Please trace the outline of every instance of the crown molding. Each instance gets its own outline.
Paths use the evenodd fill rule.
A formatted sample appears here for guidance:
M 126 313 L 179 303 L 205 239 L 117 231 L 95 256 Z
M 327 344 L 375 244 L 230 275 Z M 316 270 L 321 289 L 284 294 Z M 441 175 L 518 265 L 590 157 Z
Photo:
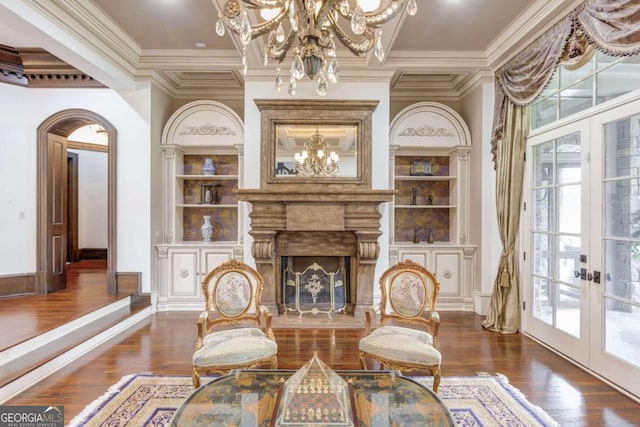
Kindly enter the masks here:
M 464 98 L 481 85 L 487 83 L 494 83 L 494 74 L 491 70 L 486 69 L 482 70 L 477 70 L 477 72 L 471 75 L 469 79 L 459 88 L 459 94 L 460 100 Z
M 425 72 L 450 72 L 452 73 L 473 71 L 480 68 L 487 68 L 487 61 L 486 57 L 482 51 L 427 51 L 423 52 L 409 51 L 393 51 L 385 62 L 384 67 L 409 71 L 419 70 Z
M 536 0 L 503 31 L 485 50 L 485 54 L 489 68 L 496 71 L 520 51 L 566 15 L 585 0 Z
M 38 40 L 38 45 L 70 65 L 111 87 L 128 89 L 134 86 L 134 76 L 138 57 L 135 53 L 135 43 L 126 36 L 118 43 L 120 38 L 108 29 L 108 25 L 114 26 L 110 19 L 94 6 L 92 2 L 76 0 L 28 0 L 16 1 L 2 0 L 2 5 L 16 16 L 15 23 L 21 31 L 29 31 L 32 27 L 34 40 Z

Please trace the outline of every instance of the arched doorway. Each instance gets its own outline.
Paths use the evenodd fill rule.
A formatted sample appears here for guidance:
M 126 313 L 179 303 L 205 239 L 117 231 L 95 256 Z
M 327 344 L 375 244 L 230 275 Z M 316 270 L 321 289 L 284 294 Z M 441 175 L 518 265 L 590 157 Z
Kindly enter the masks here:
M 37 157 L 38 161 L 37 178 L 37 251 L 35 287 L 36 293 L 43 294 L 65 287 L 60 283 L 66 282 L 66 232 L 62 204 L 60 199 L 63 177 L 66 181 L 66 138 L 75 130 L 88 124 L 97 124 L 106 130 L 108 142 L 107 215 L 107 284 L 109 293 L 116 293 L 116 150 L 117 132 L 113 125 L 103 117 L 91 111 L 80 109 L 67 109 L 54 114 L 42 122 L 37 131 Z

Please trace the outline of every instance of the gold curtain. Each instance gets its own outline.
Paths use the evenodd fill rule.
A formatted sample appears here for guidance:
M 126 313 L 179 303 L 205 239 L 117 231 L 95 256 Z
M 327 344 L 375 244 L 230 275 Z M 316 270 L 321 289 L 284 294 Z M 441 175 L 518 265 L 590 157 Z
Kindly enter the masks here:
M 498 225 L 503 249 L 487 316 L 483 322 L 483 326 L 487 329 L 503 333 L 516 333 L 520 327 L 518 264 L 516 247 L 520 216 L 520 208 L 522 200 L 522 183 L 524 175 L 524 158 L 526 147 L 526 138 L 529 127 L 529 107 L 516 106 L 505 98 L 504 103 L 504 120 L 501 140 L 496 152 L 496 205 L 498 217 Z
M 551 79 L 560 61 L 566 60 L 568 52 L 578 47 L 577 52 L 571 52 L 572 63 L 579 63 L 580 59 L 573 56 L 592 54 L 586 46 L 587 41 L 597 49 L 610 55 L 631 55 L 640 53 L 640 0 L 586 0 L 518 54 L 496 73 L 496 90 L 492 142 L 492 151 L 496 173 L 496 200 L 499 230 L 503 248 L 487 316 L 482 324 L 487 329 L 503 333 L 516 333 L 520 327 L 519 275 L 516 248 L 521 208 L 524 156 L 529 127 L 529 106 L 539 95 Z M 568 49 L 568 40 L 573 37 L 574 44 Z

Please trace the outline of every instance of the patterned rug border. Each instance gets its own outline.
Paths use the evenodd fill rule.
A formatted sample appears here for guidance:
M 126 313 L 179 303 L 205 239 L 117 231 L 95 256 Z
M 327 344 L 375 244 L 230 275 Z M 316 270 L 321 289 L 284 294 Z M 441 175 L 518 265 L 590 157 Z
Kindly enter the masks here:
M 473 425 L 484 425 L 474 415 L 466 413 L 472 411 L 461 409 L 451 404 L 459 388 L 472 384 L 478 386 L 489 383 L 495 385 L 518 404 L 540 427 L 555 427 L 560 426 L 542 408 L 531 403 L 519 389 L 510 384 L 509 379 L 504 375 L 499 373 L 495 375 L 459 376 L 442 377 L 439 394 L 445 404 L 449 408 L 457 423 L 462 426 Z M 162 375 L 141 373 L 123 376 L 118 382 L 109 387 L 107 391 L 88 405 L 69 422 L 68 427 L 80 427 L 86 425 L 104 409 L 108 407 L 112 400 L 121 392 L 138 379 L 169 379 L 190 385 L 191 377 L 182 375 Z M 432 377 L 408 377 L 430 388 L 432 381 Z M 514 425 L 509 420 L 497 425 Z M 460 396 L 458 400 L 468 400 L 470 397 Z M 472 424 L 469 424 L 469 416 L 471 416 Z M 484 410 L 491 409 L 483 406 Z M 528 423 L 519 425 L 533 425 Z M 460 415 L 455 411 L 461 411 Z

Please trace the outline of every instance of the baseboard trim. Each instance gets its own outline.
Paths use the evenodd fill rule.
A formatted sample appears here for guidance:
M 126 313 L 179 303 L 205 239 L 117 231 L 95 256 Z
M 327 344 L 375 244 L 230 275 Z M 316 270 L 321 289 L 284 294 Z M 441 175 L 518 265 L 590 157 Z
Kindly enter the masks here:
M 28 273 L 26 274 L 14 275 L 0 276 L 0 297 L 5 296 L 35 293 L 35 273 Z

